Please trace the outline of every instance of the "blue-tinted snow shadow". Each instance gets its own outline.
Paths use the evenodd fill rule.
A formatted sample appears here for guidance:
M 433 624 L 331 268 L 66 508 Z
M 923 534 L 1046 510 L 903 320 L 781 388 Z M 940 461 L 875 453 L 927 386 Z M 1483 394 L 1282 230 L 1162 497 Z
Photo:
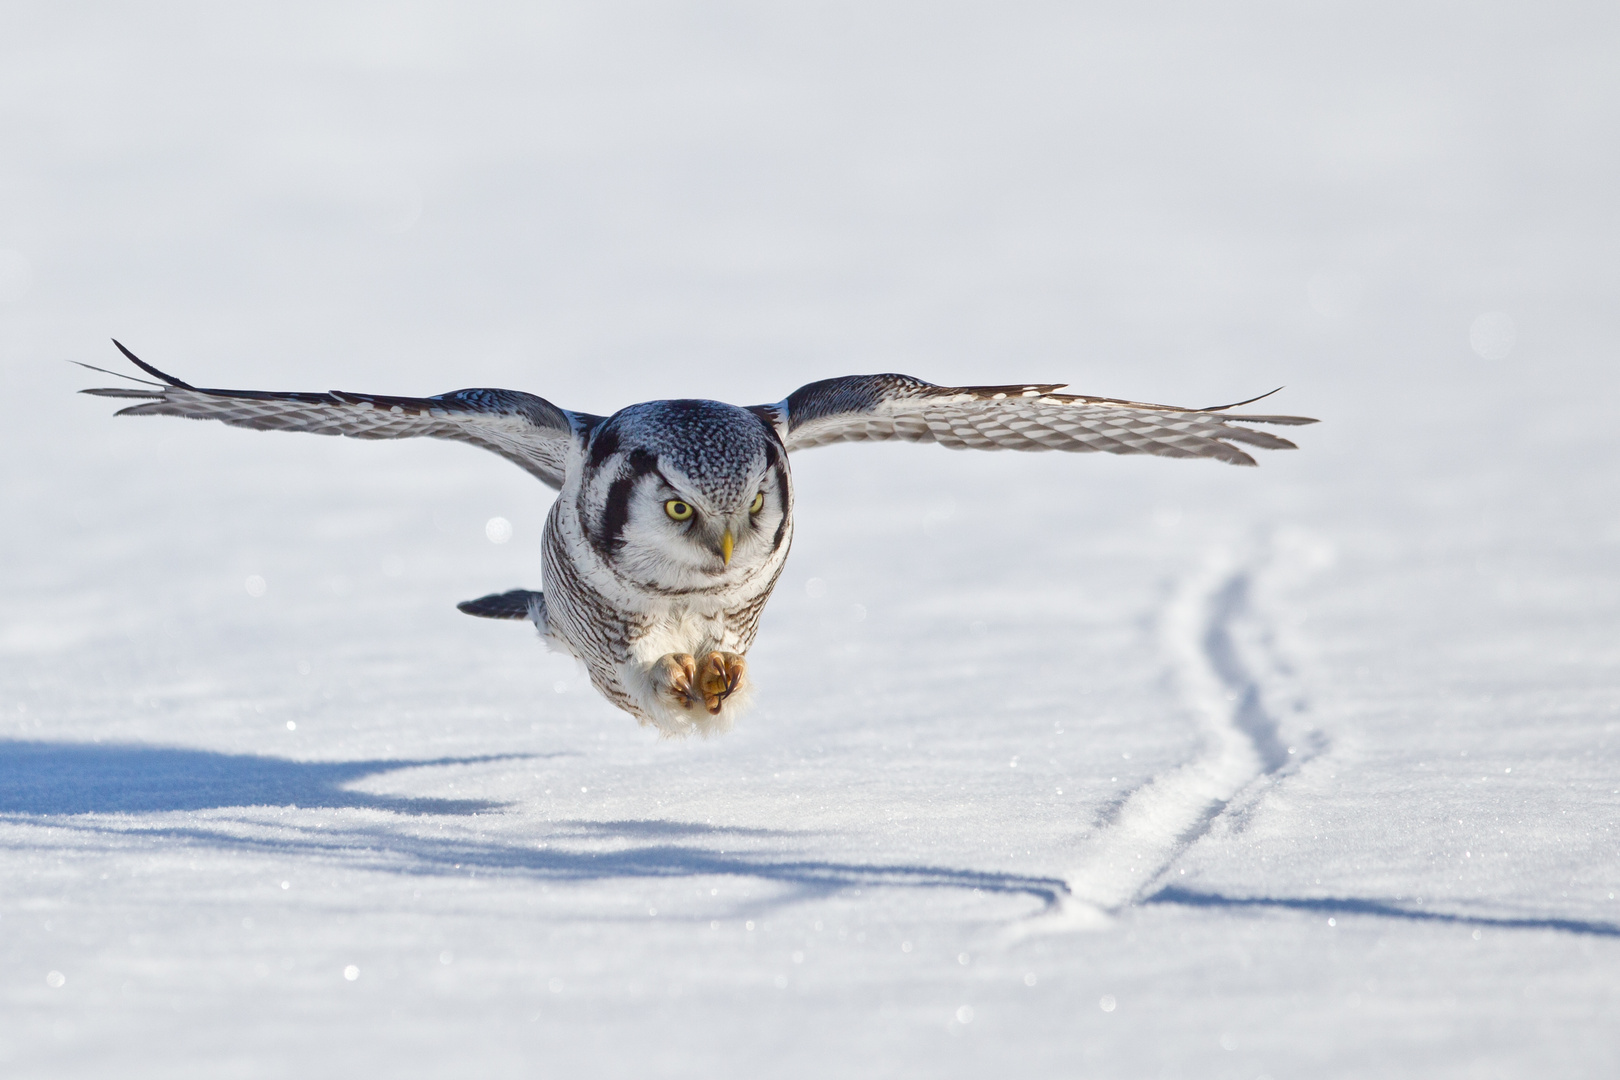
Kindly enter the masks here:
M 1544 929 L 1591 936 L 1620 937 L 1620 924 L 1601 921 L 1538 917 L 1515 917 L 1474 915 L 1421 909 L 1390 901 L 1343 897 L 1301 898 L 1275 897 L 1236 897 L 1170 886 L 1144 899 L 1142 904 L 1165 904 L 1210 908 L 1265 908 L 1306 911 L 1336 915 L 1358 915 L 1499 929 Z
M 768 851 L 727 851 L 741 839 L 783 835 L 770 830 L 700 825 L 662 820 L 631 822 L 560 821 L 557 836 L 593 836 L 599 839 L 684 834 L 714 840 L 714 845 L 659 843 L 611 851 L 572 851 L 554 848 L 535 850 L 462 843 L 430 851 L 416 850 L 416 858 L 429 865 L 477 866 L 491 871 L 536 876 L 555 881 L 618 878 L 661 878 L 739 876 L 761 879 L 790 887 L 792 900 L 869 888 L 964 890 L 983 894 L 1030 897 L 1049 908 L 1070 891 L 1061 878 L 894 862 L 855 862 L 792 858 Z
M 961 890 L 1000 896 L 1023 896 L 1049 908 L 1069 891 L 1060 878 L 905 863 L 866 863 L 784 857 L 779 852 L 727 850 L 739 844 L 789 836 L 779 831 L 653 819 L 636 821 L 561 821 L 536 844 L 427 836 L 384 827 L 284 829 L 275 837 L 247 835 L 206 825 L 125 828 L 96 823 L 73 826 L 89 831 L 160 837 L 177 842 L 285 855 L 296 854 L 341 861 L 353 868 L 408 875 L 524 878 L 543 881 L 585 883 L 627 879 L 745 877 L 781 884 L 788 892 L 771 900 L 753 901 L 755 908 L 870 888 Z M 560 846 L 575 841 L 642 840 L 648 838 L 665 840 L 610 850 L 581 850 Z M 697 843 L 669 842 L 677 838 L 695 839 Z
M 514 842 L 424 835 L 405 824 L 278 826 L 274 835 L 245 834 L 235 824 L 209 820 L 184 823 L 61 818 L 81 814 L 132 814 L 291 805 L 307 809 L 380 809 L 408 815 L 468 815 L 500 809 L 504 804 L 468 799 L 412 798 L 350 790 L 346 785 L 365 777 L 407 768 L 477 763 L 498 757 L 314 762 L 135 744 L 56 743 L 0 740 L 0 814 L 48 816 L 51 826 L 107 835 L 135 835 L 209 847 L 328 859 L 364 869 L 409 875 L 504 876 L 559 882 L 727 876 L 761 879 L 787 887 L 774 903 L 865 888 L 953 889 L 1029 897 L 1049 906 L 1068 890 L 1061 879 L 904 863 L 864 863 L 790 858 L 757 846 L 797 835 L 789 831 L 663 819 L 558 821 L 547 823 L 543 835 Z M 578 850 L 605 844 L 626 844 L 615 850 Z
M 722 838 L 730 836 L 747 837 L 780 837 L 804 834 L 800 831 L 738 826 L 659 819 L 632 819 L 588 820 L 568 819 L 551 823 L 552 836 L 570 835 L 595 838 L 666 838 L 704 836 Z
M 345 785 L 368 776 L 414 767 L 476 763 L 489 757 L 318 762 L 137 744 L 46 742 L 0 740 L 0 813 L 51 815 L 185 811 L 262 805 L 319 808 L 372 808 L 407 814 L 463 815 L 487 811 L 503 805 L 485 800 L 422 798 L 372 794 L 348 789 Z

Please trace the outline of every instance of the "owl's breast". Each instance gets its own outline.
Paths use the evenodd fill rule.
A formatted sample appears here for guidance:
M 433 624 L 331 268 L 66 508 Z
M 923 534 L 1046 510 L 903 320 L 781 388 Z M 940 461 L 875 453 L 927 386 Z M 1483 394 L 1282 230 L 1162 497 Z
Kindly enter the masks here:
M 589 663 L 594 657 L 615 661 L 630 658 L 647 663 L 671 652 L 699 655 L 716 650 L 743 652 L 752 644 L 759 617 L 785 562 L 791 536 L 790 526 L 766 562 L 730 580 L 695 582 L 691 588 L 672 588 L 634 579 L 606 559 L 598 546 L 591 543 L 569 500 L 561 498 L 548 516 L 543 544 L 543 578 L 552 632 Z

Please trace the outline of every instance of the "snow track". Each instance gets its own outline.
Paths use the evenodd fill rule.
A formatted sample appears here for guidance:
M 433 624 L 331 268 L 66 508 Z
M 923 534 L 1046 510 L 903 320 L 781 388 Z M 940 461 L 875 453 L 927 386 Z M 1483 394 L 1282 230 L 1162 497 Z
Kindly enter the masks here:
M 1281 740 L 1277 719 L 1268 712 L 1259 674 L 1258 644 L 1268 638 L 1260 614 L 1250 602 L 1256 578 L 1266 563 L 1235 567 L 1228 559 L 1212 559 L 1204 571 L 1188 577 L 1166 607 L 1161 624 L 1162 641 L 1188 703 L 1203 728 L 1205 747 L 1199 758 L 1153 779 L 1131 793 L 1092 842 L 1080 861 L 1063 874 L 1069 891 L 1051 913 L 1037 920 L 1040 928 L 1056 930 L 1105 925 L 1112 914 L 1143 897 L 1189 846 L 1206 833 L 1217 816 L 1260 780 L 1300 759 Z

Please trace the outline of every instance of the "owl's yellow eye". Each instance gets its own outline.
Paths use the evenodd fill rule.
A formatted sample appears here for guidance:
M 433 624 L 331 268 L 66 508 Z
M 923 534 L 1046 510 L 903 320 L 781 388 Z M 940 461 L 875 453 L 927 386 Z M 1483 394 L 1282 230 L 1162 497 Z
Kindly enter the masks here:
M 763 492 L 756 493 L 756 494 L 749 507 L 750 514 L 757 514 L 763 509 L 765 500 Z
M 665 503 L 666 512 L 671 519 L 681 522 L 691 519 L 694 513 L 693 509 L 687 502 L 677 499 L 672 499 Z

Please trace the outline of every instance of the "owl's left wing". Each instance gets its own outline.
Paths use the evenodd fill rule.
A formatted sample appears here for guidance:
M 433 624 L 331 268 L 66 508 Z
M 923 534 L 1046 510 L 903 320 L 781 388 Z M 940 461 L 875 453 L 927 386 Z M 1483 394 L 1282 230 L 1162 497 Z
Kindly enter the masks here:
M 1269 449 L 1294 449 L 1294 442 L 1244 424 L 1302 425 L 1316 422 L 1313 418 L 1276 415 L 1238 415 L 1224 411 L 1250 402 L 1207 408 L 1187 408 L 1057 393 L 1063 384 L 960 387 L 941 387 L 900 374 L 884 374 L 827 379 L 800 387 L 781 402 L 754 409 L 773 422 L 789 452 L 837 442 L 895 439 L 936 443 L 955 449 L 1092 452 L 1214 458 L 1235 465 L 1254 465 L 1256 461 L 1233 443 Z
M 569 447 L 599 418 L 565 410 L 536 395 L 494 388 L 465 389 L 423 398 L 399 397 L 345 392 L 285 392 L 196 388 L 151 366 L 114 341 L 128 359 L 161 383 L 130 378 L 144 387 L 95 388 L 81 391 L 89 395 L 140 400 L 116 415 L 165 415 L 218 420 L 229 425 L 266 430 L 285 430 L 368 439 L 427 437 L 467 442 L 505 457 L 555 489 L 562 486 Z

